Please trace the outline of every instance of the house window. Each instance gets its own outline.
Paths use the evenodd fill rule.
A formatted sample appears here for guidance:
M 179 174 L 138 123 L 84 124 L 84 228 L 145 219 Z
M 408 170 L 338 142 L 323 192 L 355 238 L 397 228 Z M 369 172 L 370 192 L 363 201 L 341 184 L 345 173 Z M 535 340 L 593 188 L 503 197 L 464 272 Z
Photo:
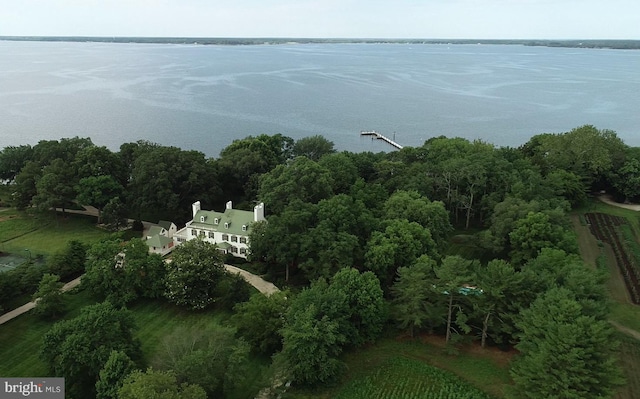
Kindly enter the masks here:
M 217 225 L 218 225 L 219 221 L 219 219 L 218 218 L 214 218 L 214 224 Z
M 226 222 L 224 224 L 225 229 L 228 229 L 229 228 L 229 224 L 230 223 Z
M 240 254 L 244 254 L 242 255 L 246 254 L 246 248 L 242 247 L 239 249 Z
M 205 216 L 201 216 L 200 221 L 200 222 L 204 223 L 206 218 Z
M 246 225 L 242 225 L 242 231 L 246 231 L 247 230 L 247 226 Z
M 199 232 L 200 237 L 205 237 L 205 231 L 203 230 Z
M 240 237 L 240 243 L 242 244 L 246 244 L 247 242 L 247 238 L 245 237 Z
M 227 234 L 223 234 L 222 237 L 222 241 L 227 241 L 229 240 L 229 236 Z
M 231 236 L 231 242 L 238 242 L 238 240 L 237 236 Z
M 230 249 L 232 253 L 238 253 L 238 248 L 232 246 Z
M 197 234 L 198 234 L 196 229 L 192 229 L 191 232 L 192 232 L 192 236 L 197 236 Z
M 213 237 L 214 239 L 214 233 L 210 231 L 209 233 L 208 231 L 208 238 L 212 239 Z

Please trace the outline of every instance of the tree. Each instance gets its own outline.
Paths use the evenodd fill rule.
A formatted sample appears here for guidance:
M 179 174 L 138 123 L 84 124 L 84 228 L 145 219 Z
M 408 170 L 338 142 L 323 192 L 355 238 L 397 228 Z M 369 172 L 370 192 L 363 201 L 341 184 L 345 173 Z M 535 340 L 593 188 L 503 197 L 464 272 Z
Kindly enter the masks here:
M 285 326 L 282 331 L 283 339 L 283 349 L 278 356 L 284 364 L 289 377 L 297 383 L 304 385 L 326 384 L 335 380 L 344 368 L 344 364 L 337 357 L 342 351 L 342 346 L 346 341 L 345 336 L 340 333 L 339 321 L 332 319 L 321 311 L 315 303 L 310 305 L 296 310 L 290 309 Z
M 463 331 L 468 333 L 470 329 L 466 323 L 466 318 L 458 302 L 468 294 L 462 288 L 473 287 L 472 274 L 473 262 L 465 259 L 459 256 L 446 256 L 440 265 L 434 268 L 437 279 L 436 285 L 438 290 L 447 297 L 447 303 L 446 342 L 450 342 L 452 330 L 454 307 L 457 307 L 456 323 Z
M 434 284 L 435 280 L 434 267 L 436 266 L 436 262 L 426 256 L 422 256 L 412 265 L 398 268 L 396 281 L 391 288 L 392 298 L 392 312 L 394 319 L 398 322 L 401 329 L 408 329 L 411 337 L 413 338 L 415 333 L 415 328 L 420 328 L 434 319 L 433 312 L 433 305 L 429 299 L 435 295 L 439 295 L 431 288 Z
M 59 276 L 50 274 L 44 274 L 39 284 L 38 290 L 33 294 L 33 300 L 37 301 L 34 313 L 47 318 L 53 318 L 63 313 L 65 309 L 65 299 L 62 294 L 61 289 L 63 285 L 60 281 Z
M 119 399 L 118 392 L 127 377 L 136 370 L 136 364 L 131 360 L 127 354 L 121 351 L 114 350 L 110 353 L 109 357 L 104 366 L 99 373 L 99 379 L 96 383 L 96 399 Z
M 339 292 L 346 300 L 346 314 L 340 319 L 345 321 L 340 328 L 348 343 L 356 347 L 375 340 L 381 334 L 383 326 L 387 319 L 387 307 L 378 278 L 370 271 L 362 273 L 353 268 L 343 268 L 334 275 L 329 286 L 328 290 Z
M 87 253 L 86 273 L 82 280 L 82 284 L 87 287 L 96 295 L 118 305 L 124 305 L 140 297 L 155 298 L 159 297 L 164 293 L 166 268 L 164 262 L 158 254 L 149 254 L 147 245 L 141 239 L 133 239 L 126 244 L 118 240 L 107 241 L 94 244 Z
M 145 372 L 139 371 L 135 371 L 125 379 L 124 383 L 118 392 L 118 399 L 147 399 L 151 398 L 158 399 L 206 399 L 208 394 L 198 385 L 182 383 L 178 385 L 174 371 L 156 371 L 149 369 Z
M 293 154 L 295 157 L 300 156 L 304 156 L 314 161 L 318 161 L 324 156 L 335 152 L 334 146 L 333 142 L 320 135 L 316 135 L 314 136 L 306 137 L 296 141 L 293 147 Z
M 33 203 L 42 211 L 47 211 L 52 208 L 61 207 L 64 215 L 66 206 L 69 203 L 75 198 L 76 193 L 74 188 L 76 180 L 75 175 L 69 164 L 61 159 L 54 159 L 51 164 L 45 167 L 42 171 L 42 176 L 36 183 L 37 194 L 33 198 Z
M 20 146 L 6 146 L 0 153 L 0 179 L 12 182 L 26 164 L 28 162 L 33 158 L 33 148 L 29 145 L 22 145 Z
M 130 209 L 137 214 L 138 218 L 149 220 L 165 219 L 170 220 L 186 220 L 190 215 L 191 205 L 195 198 L 205 201 L 220 196 L 217 171 L 213 163 L 206 159 L 203 153 L 196 151 L 185 151 L 175 147 L 151 146 L 142 146 L 137 150 L 127 189 L 127 203 Z
M 348 153 L 334 153 L 323 156 L 318 160 L 318 164 L 329 171 L 333 184 L 332 189 L 335 194 L 348 193 L 351 187 L 359 177 L 358 173 L 358 169 L 353 160 Z
M 127 210 L 125 206 L 121 201 L 120 197 L 115 197 L 110 199 L 104 207 L 101 213 L 103 222 L 109 230 L 114 231 L 119 231 L 122 227 L 127 226 L 128 221 L 126 215 Z
M 114 153 L 104 146 L 92 146 L 84 148 L 78 152 L 74 159 L 74 165 L 80 179 L 90 177 L 110 176 L 121 185 L 125 185 L 129 177 L 124 165 L 122 159 L 118 154 Z
M 79 276 L 81 274 L 85 271 L 85 267 L 87 250 L 87 245 L 77 240 L 70 240 L 63 250 L 57 252 L 50 257 L 47 262 L 47 267 L 50 273 L 59 275 L 62 280 L 67 281 L 66 279 Z
M 81 179 L 75 189 L 77 192 L 77 199 L 81 204 L 93 206 L 98 209 L 98 223 L 101 223 L 101 214 L 102 210 L 109 202 L 112 198 L 117 197 L 124 191 L 123 187 L 119 184 L 113 176 L 90 176 Z
M 395 219 L 388 222 L 384 232 L 374 232 L 367 245 L 367 251 L 365 255 L 365 266 L 379 277 L 384 287 L 390 286 L 398 267 L 411 265 L 420 255 L 427 255 L 435 260 L 440 258 L 434 241 L 429 230 L 414 222 L 410 222 L 405 219 Z
M 51 374 L 66 377 L 67 391 L 72 397 L 95 397 L 95 385 L 100 371 L 110 357 L 111 351 L 115 350 L 122 351 L 137 364 L 141 361 L 142 355 L 140 343 L 134 336 L 135 323 L 130 312 L 124 309 L 116 309 L 109 301 L 84 307 L 76 318 L 57 322 L 44 336 L 44 340 L 41 352 L 41 358 L 47 365 Z
M 305 157 L 299 157 L 286 165 L 279 165 L 272 170 L 261 177 L 260 188 L 258 196 L 264 203 L 268 205 L 274 214 L 278 214 L 283 211 L 286 206 L 296 200 L 309 203 L 316 203 L 323 199 L 330 197 L 332 193 L 332 179 L 328 170 L 319 165 L 315 162 Z
M 564 229 L 560 226 L 553 224 L 547 214 L 540 212 L 530 212 L 526 217 L 517 221 L 514 229 L 509 235 L 512 250 L 510 254 L 513 264 L 521 264 L 536 257 L 539 251 L 544 248 L 558 248 L 573 253 L 577 253 L 577 246 L 575 238 L 569 231 Z
M 517 302 L 514 297 L 520 294 L 520 285 L 523 280 L 523 276 L 519 273 L 507 262 L 503 260 L 492 260 L 484 267 L 478 267 L 475 271 L 475 278 L 479 288 L 483 291 L 474 302 L 474 307 L 478 310 L 481 315 L 482 322 L 481 335 L 481 347 L 485 348 L 487 339 L 496 319 L 501 326 L 495 328 L 494 340 L 499 341 L 499 335 L 504 332 L 511 332 L 510 329 L 504 327 L 510 317 L 509 303 Z
M 261 135 L 254 137 L 250 136 L 240 140 L 235 140 L 227 147 L 222 150 L 217 164 L 220 170 L 219 175 L 227 198 L 240 199 L 247 199 L 255 197 L 259 184 L 259 176 L 270 171 L 278 165 L 284 163 L 291 158 L 294 139 L 280 134 L 272 135 Z
M 518 326 L 521 330 L 520 341 L 516 346 L 522 355 L 515 361 L 510 371 L 515 384 L 511 397 L 536 399 L 551 398 L 597 399 L 610 397 L 622 381 L 620 371 L 617 365 L 616 342 L 612 328 L 607 321 L 583 314 L 582 307 L 574 298 L 570 291 L 560 288 L 553 288 L 538 298 L 529 309 L 523 311 Z
M 216 246 L 201 239 L 197 238 L 188 241 L 179 246 L 173 251 L 172 262 L 168 264 L 168 270 L 166 278 L 167 288 L 165 295 L 171 303 L 195 309 L 203 309 L 217 301 L 216 290 L 219 283 L 226 275 L 221 255 Z
M 198 326 L 176 328 L 171 334 L 164 338 L 156 362 L 159 368 L 174 371 L 178 383 L 196 384 L 202 387 L 209 397 L 229 397 L 229 393 L 239 384 L 250 385 L 246 371 L 241 370 L 248 364 L 249 345 L 241 339 L 237 339 L 232 328 L 217 326 L 204 327 Z
M 445 208 L 443 203 L 439 201 L 432 202 L 427 198 L 422 196 L 416 191 L 397 191 L 384 203 L 384 213 L 386 219 L 406 219 L 410 222 L 415 222 L 428 229 L 437 245 L 439 250 L 443 252 L 449 234 L 453 231 L 449 218 L 449 214 Z
M 287 297 L 291 295 L 287 292 L 281 291 L 268 296 L 258 293 L 252 295 L 249 301 L 237 304 L 234 308 L 234 313 L 231 320 L 238 330 L 238 334 L 246 340 L 254 351 L 266 355 L 270 355 L 282 348 L 282 339 L 281 330 L 284 324 L 284 318 L 289 306 Z
M 295 200 L 283 210 L 281 215 L 270 215 L 267 222 L 262 221 L 253 224 L 249 234 L 250 250 L 250 260 L 261 260 L 267 262 L 271 267 L 284 268 L 285 280 L 289 280 L 290 272 L 296 268 L 300 262 L 302 249 L 308 233 L 309 227 L 316 224 L 316 209 L 314 205 Z
M 30 206 L 33 198 L 37 193 L 36 183 L 42 175 L 42 169 L 36 162 L 28 161 L 16 176 L 12 194 L 12 203 L 19 209 L 24 209 Z

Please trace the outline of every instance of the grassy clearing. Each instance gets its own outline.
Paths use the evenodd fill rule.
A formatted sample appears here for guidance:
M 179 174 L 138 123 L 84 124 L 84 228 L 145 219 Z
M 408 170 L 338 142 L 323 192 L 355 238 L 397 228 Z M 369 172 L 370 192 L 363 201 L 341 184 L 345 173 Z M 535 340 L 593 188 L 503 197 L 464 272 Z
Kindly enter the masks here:
M 0 326 L 0 375 L 4 377 L 41 377 L 48 376 L 47 366 L 39 359 L 39 353 L 42 347 L 42 337 L 50 328 L 53 322 L 45 321 L 30 313 L 26 313 Z M 77 316 L 82 307 L 96 302 L 90 296 L 87 291 L 65 293 L 69 310 L 62 319 L 68 319 Z
M 44 334 L 51 328 L 53 322 L 44 321 L 29 312 L 0 326 L 0 375 L 4 377 L 42 377 L 49 376 L 47 366 L 39 358 Z M 230 314 L 218 311 L 192 312 L 172 305 L 160 300 L 155 301 L 143 301 L 132 306 L 131 310 L 138 329 L 135 335 L 141 342 L 145 359 L 151 362 L 161 349 L 164 337 L 171 334 L 176 328 L 187 326 L 205 327 L 213 325 L 226 325 Z M 271 359 L 253 358 L 247 371 L 250 375 L 250 380 L 256 383 L 252 386 L 239 387 L 232 395 L 230 399 L 252 397 L 257 391 Z M 73 291 L 65 294 L 68 301 L 68 312 L 61 320 L 69 319 L 78 315 L 82 307 L 96 303 L 87 291 Z
M 344 359 L 347 364 L 348 369 L 342 381 L 335 387 L 318 391 L 295 389 L 286 393 L 284 398 L 295 399 L 322 399 L 335 397 L 344 390 L 348 390 L 351 384 L 359 384 L 384 369 L 393 374 L 403 370 L 395 370 L 393 366 L 393 359 L 407 359 L 421 364 L 433 366 L 451 372 L 461 380 L 477 388 L 493 397 L 500 398 L 504 397 L 506 387 L 511 383 L 508 371 L 508 364 L 512 354 L 489 350 L 481 350 L 475 346 L 465 347 L 458 356 L 445 355 L 443 338 L 430 336 L 420 340 L 409 340 L 383 339 L 371 346 L 345 355 Z M 425 374 L 420 378 L 426 378 Z
M 40 217 L 29 214 L 23 211 L 18 211 L 14 209 L 4 209 L 0 214 L 0 243 L 3 243 L 7 241 L 36 230 L 51 223 L 51 222 L 48 218 L 44 219 Z
M 624 371 L 626 381 L 626 385 L 620 389 L 614 397 L 616 399 L 633 399 L 638 398 L 637 392 L 640 392 L 640 342 L 634 339 L 619 333 L 619 338 L 621 342 L 620 349 L 620 364 Z
M 42 255 L 50 255 L 66 247 L 68 241 L 73 240 L 89 243 L 97 241 L 110 235 L 110 233 L 95 226 L 95 218 L 81 215 L 68 215 L 63 219 L 60 215 L 58 222 L 51 218 L 40 218 L 22 212 L 17 222 L 6 224 L 16 219 L 0 221 L 0 237 L 6 237 L 4 242 L 0 246 L 0 251 L 23 254 L 27 247 L 33 256 Z M 32 227 L 18 227 L 19 224 L 25 224 Z M 37 225 L 37 229 L 33 230 L 33 225 Z M 4 216 L 3 212 L 0 217 Z

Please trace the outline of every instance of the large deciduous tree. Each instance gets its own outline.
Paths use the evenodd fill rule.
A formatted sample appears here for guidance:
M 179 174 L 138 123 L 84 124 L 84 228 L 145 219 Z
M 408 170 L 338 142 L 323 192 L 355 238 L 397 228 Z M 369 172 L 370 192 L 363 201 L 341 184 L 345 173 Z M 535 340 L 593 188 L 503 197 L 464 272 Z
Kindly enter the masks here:
M 172 260 L 168 265 L 166 280 L 166 296 L 170 302 L 194 309 L 203 309 L 215 302 L 218 297 L 218 285 L 227 273 L 224 266 L 221 254 L 215 245 L 198 238 L 187 241 L 173 251 Z
M 284 322 L 284 318 L 289 306 L 288 297 L 290 293 L 282 291 L 268 296 L 258 293 L 252 295 L 249 301 L 237 304 L 234 308 L 234 313 L 232 320 L 241 336 L 249 343 L 255 352 L 270 355 L 282 348 L 282 338 L 281 331 Z
M 86 273 L 81 283 L 89 288 L 93 293 L 118 305 L 124 305 L 140 297 L 155 298 L 159 297 L 164 293 L 166 268 L 162 258 L 156 254 L 149 254 L 147 245 L 141 239 L 134 239 L 126 244 L 118 240 L 108 241 L 94 244 L 87 253 Z
M 320 135 L 314 135 L 316 136 L 305 137 L 298 140 L 294 143 L 292 151 L 294 156 L 304 156 L 314 161 L 318 161 L 324 156 L 335 152 L 334 146 L 333 142 Z
M 278 214 L 283 211 L 286 206 L 296 199 L 303 202 L 316 203 L 323 199 L 330 197 L 332 193 L 332 178 L 328 170 L 324 168 L 317 163 L 305 157 L 299 157 L 285 165 L 279 165 L 272 170 L 261 177 L 260 189 L 258 195 L 261 200 L 270 207 L 273 213 Z
M 140 342 L 134 338 L 134 332 L 135 326 L 133 318 L 129 311 L 122 309 L 116 309 L 109 301 L 100 304 L 88 306 L 82 309 L 80 315 L 73 319 L 57 322 L 44 336 L 44 340 L 41 352 L 41 358 L 47 365 L 51 374 L 66 377 L 67 392 L 74 397 L 81 398 L 95 397 L 95 385 L 100 371 L 110 357 L 111 351 L 116 350 L 123 352 L 136 363 L 140 363 L 142 356 Z
M 121 184 L 117 182 L 113 176 L 91 176 L 80 179 L 75 189 L 77 192 L 77 199 L 80 204 L 93 206 L 98 209 L 98 223 L 101 223 L 102 210 L 114 197 L 118 197 L 124 190 Z

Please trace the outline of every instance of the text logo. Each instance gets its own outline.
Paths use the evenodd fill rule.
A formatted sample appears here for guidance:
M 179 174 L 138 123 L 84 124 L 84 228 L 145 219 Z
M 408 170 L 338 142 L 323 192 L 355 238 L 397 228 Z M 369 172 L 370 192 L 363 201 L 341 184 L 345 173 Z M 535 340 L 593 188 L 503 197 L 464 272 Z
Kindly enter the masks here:
M 0 399 L 32 398 L 41 399 L 65 399 L 64 378 L 0 378 Z

